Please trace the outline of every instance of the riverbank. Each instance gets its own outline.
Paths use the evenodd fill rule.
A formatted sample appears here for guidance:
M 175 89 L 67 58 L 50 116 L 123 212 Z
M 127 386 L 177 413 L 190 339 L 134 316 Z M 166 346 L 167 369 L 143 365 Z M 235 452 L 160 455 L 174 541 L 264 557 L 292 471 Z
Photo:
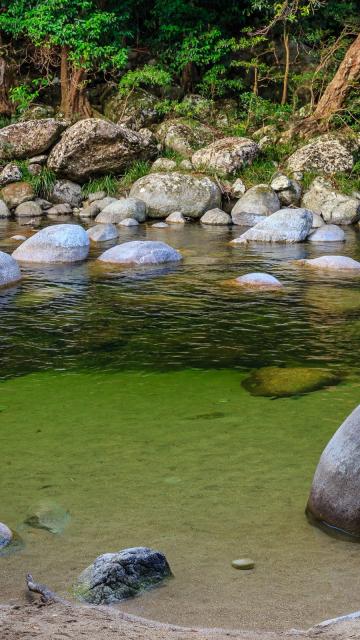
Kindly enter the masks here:
M 245 630 L 233 631 L 218 629 L 203 629 L 168 625 L 122 613 L 118 609 L 103 607 L 77 606 L 56 604 L 41 606 L 32 604 L 0 606 L 0 634 L 2 640 L 22 640 L 26 638 L 35 638 L 39 640 L 59 640 L 65 638 L 76 640 L 83 637 L 87 640 L 107 640 L 118 637 L 124 637 L 128 640 L 224 640 L 230 638 L 241 640 L 275 640 L 319 637 L 323 640 L 357 640 L 360 636 L 360 620 L 334 624 L 322 629 L 314 628 L 307 631 L 291 630 L 285 632 L 249 631 Z

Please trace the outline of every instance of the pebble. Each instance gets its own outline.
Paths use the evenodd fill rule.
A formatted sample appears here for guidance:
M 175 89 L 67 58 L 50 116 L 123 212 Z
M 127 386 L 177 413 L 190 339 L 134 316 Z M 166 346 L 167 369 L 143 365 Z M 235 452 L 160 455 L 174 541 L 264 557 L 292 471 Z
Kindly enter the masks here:
M 254 560 L 250 558 L 240 558 L 242 559 L 237 559 L 232 561 L 232 567 L 239 570 L 249 570 L 254 568 L 255 564 Z

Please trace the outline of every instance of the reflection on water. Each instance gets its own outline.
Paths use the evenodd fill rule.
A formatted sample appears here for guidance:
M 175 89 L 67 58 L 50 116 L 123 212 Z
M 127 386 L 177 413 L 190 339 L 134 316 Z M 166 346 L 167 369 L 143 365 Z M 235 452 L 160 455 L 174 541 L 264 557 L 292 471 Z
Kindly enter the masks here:
M 303 514 L 310 482 L 320 452 L 335 429 L 360 400 L 358 380 L 360 278 L 333 276 L 299 268 L 291 260 L 341 251 L 315 245 L 230 247 L 227 241 L 240 232 L 191 226 L 181 229 L 175 226 L 164 229 L 121 230 L 123 240 L 138 238 L 162 239 L 183 252 L 184 263 L 164 269 L 114 269 L 96 264 L 93 258 L 80 265 L 56 267 L 26 267 L 23 283 L 0 292 L 0 350 L 2 383 L 0 387 L 1 520 L 18 529 L 27 546 L 21 553 L 1 559 L 0 600 L 21 597 L 26 570 L 65 595 L 73 579 L 97 554 L 143 543 L 165 551 L 176 577 L 169 585 L 120 606 L 135 614 L 190 625 L 284 629 L 293 626 L 307 626 L 320 620 L 357 609 L 358 546 L 332 539 L 308 525 Z M 267 365 L 309 366 L 317 364 L 347 374 L 341 385 L 296 398 L 253 398 L 240 384 L 249 369 Z M 60 537 L 21 525 L 30 504 L 52 498 L 71 513 L 71 522 Z M 249 271 L 270 271 L 286 285 L 284 294 L 252 293 L 228 285 L 226 281 Z M 252 556 L 257 564 L 253 572 L 237 572 L 230 566 L 233 558 Z M 349 229 L 341 253 L 360 259 L 355 232 Z M 7 238 L 20 230 L 14 223 L 1 224 L 1 238 Z

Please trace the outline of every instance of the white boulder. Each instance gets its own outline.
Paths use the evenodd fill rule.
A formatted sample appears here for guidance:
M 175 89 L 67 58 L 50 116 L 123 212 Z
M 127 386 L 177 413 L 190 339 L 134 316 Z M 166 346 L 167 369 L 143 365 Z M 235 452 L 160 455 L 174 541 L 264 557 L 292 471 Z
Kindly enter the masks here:
M 169 262 L 175 262 L 179 261 L 183 258 L 180 253 L 165 243 L 153 241 L 134 241 L 124 243 L 111 248 L 103 253 L 98 259 L 99 261 L 117 264 L 135 264 L 139 265 L 154 264 L 159 264 Z
M 70 263 L 84 260 L 88 255 L 90 243 L 89 238 L 86 232 L 81 226 L 73 224 L 59 224 L 43 228 L 24 242 L 13 252 L 12 256 L 17 260 L 21 262 L 46 263 Z
M 275 242 L 292 243 L 304 241 L 310 233 L 312 225 L 312 214 L 309 210 L 298 208 L 300 209 L 283 209 L 274 213 L 266 218 L 244 233 L 238 238 L 232 240 L 232 243 L 260 242 Z

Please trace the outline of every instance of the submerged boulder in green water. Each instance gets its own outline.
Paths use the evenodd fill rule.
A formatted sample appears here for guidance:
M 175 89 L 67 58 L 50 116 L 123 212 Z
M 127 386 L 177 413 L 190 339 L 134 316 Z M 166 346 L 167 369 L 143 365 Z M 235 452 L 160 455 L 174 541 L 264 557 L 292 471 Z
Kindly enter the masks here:
M 340 379 L 338 375 L 324 369 L 317 368 L 295 367 L 283 368 L 274 366 L 272 367 L 265 367 L 251 373 L 249 377 L 242 382 L 242 386 L 254 396 L 277 397 L 283 397 L 297 395 L 306 393 L 320 389 L 326 386 L 337 384 Z
M 171 570 L 164 554 L 146 547 L 136 547 L 123 550 L 116 553 L 107 553 L 97 557 L 95 561 L 81 573 L 74 588 L 75 594 L 80 600 L 93 604 L 111 604 L 135 596 L 159 583 L 172 575 Z
M 70 516 L 69 512 L 59 505 L 51 501 L 44 500 L 33 508 L 25 520 L 25 524 L 33 528 L 44 529 L 52 533 L 57 534 L 62 533 L 70 520 Z

